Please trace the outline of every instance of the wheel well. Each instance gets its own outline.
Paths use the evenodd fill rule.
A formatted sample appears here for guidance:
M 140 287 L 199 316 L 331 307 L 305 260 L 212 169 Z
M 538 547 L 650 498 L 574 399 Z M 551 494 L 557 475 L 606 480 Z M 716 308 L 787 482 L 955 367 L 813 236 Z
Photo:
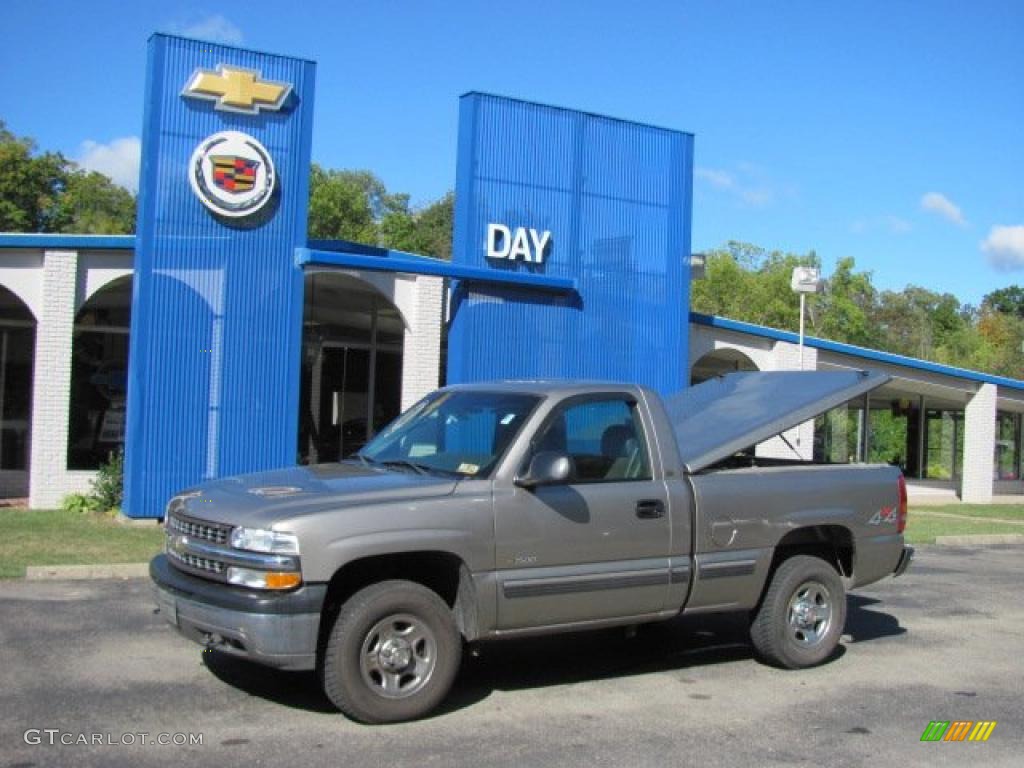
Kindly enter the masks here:
M 837 525 L 816 525 L 796 529 L 788 532 L 779 542 L 775 548 L 769 576 L 786 559 L 797 554 L 805 554 L 820 557 L 834 566 L 841 576 L 849 578 L 853 575 L 855 553 L 852 534 L 846 527 Z
M 411 581 L 422 585 L 438 594 L 453 611 L 459 630 L 467 640 L 475 639 L 477 632 L 475 591 L 469 569 L 457 555 L 441 551 L 419 551 L 366 557 L 346 564 L 337 570 L 329 582 L 320 624 L 320 648 L 322 649 L 335 619 L 343 604 L 358 591 L 374 583 L 394 579 Z

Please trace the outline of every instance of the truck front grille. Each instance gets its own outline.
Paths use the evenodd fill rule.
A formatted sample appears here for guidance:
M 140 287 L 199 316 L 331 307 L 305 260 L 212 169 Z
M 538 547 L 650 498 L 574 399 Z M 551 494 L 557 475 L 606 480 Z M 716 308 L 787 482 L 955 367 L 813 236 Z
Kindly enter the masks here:
M 200 575 L 224 579 L 226 567 L 225 563 L 212 559 L 202 557 L 186 552 L 180 552 L 169 546 L 167 550 L 168 557 L 181 569 Z
M 173 513 L 168 516 L 168 528 L 169 532 L 182 534 L 188 537 L 219 545 L 227 544 L 230 533 L 231 527 L 215 523 L 205 522 L 183 517 L 178 514 Z
M 228 563 L 207 550 L 211 548 L 215 550 L 226 548 L 230 539 L 231 526 L 197 519 L 182 514 L 179 504 L 172 503 L 168 511 L 166 528 L 167 538 L 166 552 L 171 564 L 180 570 L 208 579 L 226 581 L 227 575 Z

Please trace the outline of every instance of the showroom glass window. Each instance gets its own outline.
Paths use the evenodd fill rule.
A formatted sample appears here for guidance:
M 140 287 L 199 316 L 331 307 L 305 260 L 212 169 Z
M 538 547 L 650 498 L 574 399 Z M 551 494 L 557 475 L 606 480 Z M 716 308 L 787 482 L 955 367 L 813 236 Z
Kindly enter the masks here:
M 28 463 L 32 386 L 36 323 L 33 314 L 22 301 L 6 288 L 0 287 L 0 470 L 26 470 Z
M 128 363 L 129 335 L 132 284 L 130 275 L 115 280 L 102 288 L 87 300 L 76 316 L 73 331 L 67 469 L 78 470 L 96 469 L 108 460 L 111 454 L 124 448 L 125 409 Z

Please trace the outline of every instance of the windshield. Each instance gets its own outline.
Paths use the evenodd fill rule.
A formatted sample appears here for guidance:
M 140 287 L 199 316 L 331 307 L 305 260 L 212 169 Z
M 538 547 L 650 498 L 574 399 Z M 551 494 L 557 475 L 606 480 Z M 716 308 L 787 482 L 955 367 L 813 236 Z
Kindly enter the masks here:
M 517 434 L 540 398 L 525 394 L 469 391 L 440 392 L 419 402 L 383 430 L 356 455 L 358 459 L 385 466 L 406 467 L 416 471 L 431 471 L 471 477 L 484 477 L 488 475 Z

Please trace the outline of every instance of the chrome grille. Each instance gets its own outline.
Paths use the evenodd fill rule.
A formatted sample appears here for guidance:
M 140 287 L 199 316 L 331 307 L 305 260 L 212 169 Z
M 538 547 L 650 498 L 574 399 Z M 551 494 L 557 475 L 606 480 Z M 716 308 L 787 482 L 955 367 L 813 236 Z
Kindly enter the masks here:
M 181 501 L 176 499 L 169 507 L 166 526 L 167 540 L 166 552 L 171 563 L 179 569 L 206 578 L 223 581 L 227 578 L 227 563 L 202 551 L 204 547 L 227 547 L 230 538 L 231 526 L 199 520 L 180 514 Z
M 168 546 L 167 551 L 168 556 L 177 564 L 189 570 L 203 574 L 208 574 L 216 576 L 223 576 L 226 566 L 223 562 L 205 558 L 186 552 L 179 552 Z
M 227 544 L 231 527 L 214 523 L 209 523 L 181 517 L 172 513 L 168 518 L 168 530 L 172 533 L 178 533 L 193 538 L 214 544 L 223 545 Z

